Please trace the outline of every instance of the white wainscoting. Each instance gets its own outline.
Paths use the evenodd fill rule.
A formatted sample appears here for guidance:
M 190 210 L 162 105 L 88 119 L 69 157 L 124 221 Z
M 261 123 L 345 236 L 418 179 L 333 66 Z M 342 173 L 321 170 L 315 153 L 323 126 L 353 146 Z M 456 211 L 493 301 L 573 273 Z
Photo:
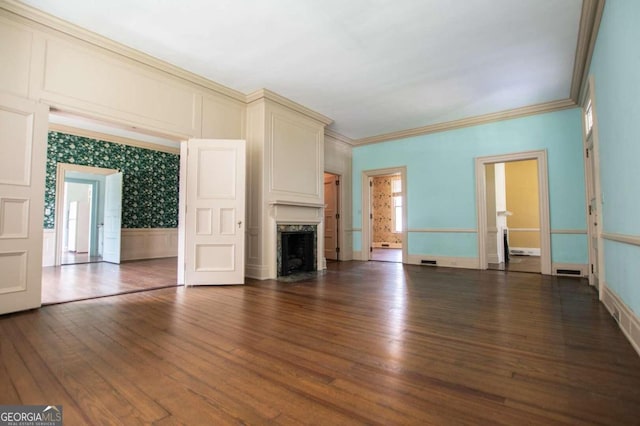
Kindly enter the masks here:
M 55 251 L 56 237 L 56 233 L 54 229 L 43 229 L 43 248 L 42 267 L 55 266 Z
M 635 350 L 640 356 L 640 318 L 610 289 L 605 282 L 603 285 L 602 301 L 607 309 L 616 320 L 619 326 Z
M 121 238 L 121 261 L 171 257 L 178 256 L 178 228 L 137 228 L 135 229 L 122 229 Z

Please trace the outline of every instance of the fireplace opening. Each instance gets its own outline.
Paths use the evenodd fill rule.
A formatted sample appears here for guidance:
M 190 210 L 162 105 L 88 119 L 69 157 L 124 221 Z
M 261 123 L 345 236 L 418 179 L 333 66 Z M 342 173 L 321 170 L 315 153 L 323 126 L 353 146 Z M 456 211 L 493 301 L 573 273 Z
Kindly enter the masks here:
M 284 276 L 304 272 L 315 271 L 315 258 L 314 254 L 315 242 L 315 236 L 313 231 L 296 231 L 292 232 L 281 232 L 281 266 L 279 275 Z

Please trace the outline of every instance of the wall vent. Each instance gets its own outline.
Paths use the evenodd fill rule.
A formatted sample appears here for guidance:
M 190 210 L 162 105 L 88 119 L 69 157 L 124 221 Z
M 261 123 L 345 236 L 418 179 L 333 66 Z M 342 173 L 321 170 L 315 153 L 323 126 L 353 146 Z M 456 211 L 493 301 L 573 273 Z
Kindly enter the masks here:
M 556 274 L 560 276 L 581 276 L 582 274 L 580 270 L 570 269 L 556 269 Z
M 421 259 L 421 264 L 424 265 L 428 265 L 437 266 L 437 261 L 435 260 L 427 260 L 423 259 L 422 261 Z

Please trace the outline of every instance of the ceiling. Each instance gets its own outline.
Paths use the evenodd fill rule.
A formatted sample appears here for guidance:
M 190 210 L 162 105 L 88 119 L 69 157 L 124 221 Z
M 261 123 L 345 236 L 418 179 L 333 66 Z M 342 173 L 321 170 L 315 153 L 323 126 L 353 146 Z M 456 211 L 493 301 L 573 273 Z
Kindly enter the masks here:
M 84 28 L 246 94 L 266 88 L 333 119 L 332 130 L 354 140 L 566 99 L 570 97 L 583 0 L 204 0 L 21 0 L 27 4 Z

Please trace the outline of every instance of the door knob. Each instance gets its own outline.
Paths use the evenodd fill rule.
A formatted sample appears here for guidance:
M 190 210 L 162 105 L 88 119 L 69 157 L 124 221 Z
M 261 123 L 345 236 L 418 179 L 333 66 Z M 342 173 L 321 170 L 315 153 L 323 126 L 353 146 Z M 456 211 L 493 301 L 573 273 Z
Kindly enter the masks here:
M 238 221 L 238 227 L 240 228 L 242 224 L 242 221 Z

